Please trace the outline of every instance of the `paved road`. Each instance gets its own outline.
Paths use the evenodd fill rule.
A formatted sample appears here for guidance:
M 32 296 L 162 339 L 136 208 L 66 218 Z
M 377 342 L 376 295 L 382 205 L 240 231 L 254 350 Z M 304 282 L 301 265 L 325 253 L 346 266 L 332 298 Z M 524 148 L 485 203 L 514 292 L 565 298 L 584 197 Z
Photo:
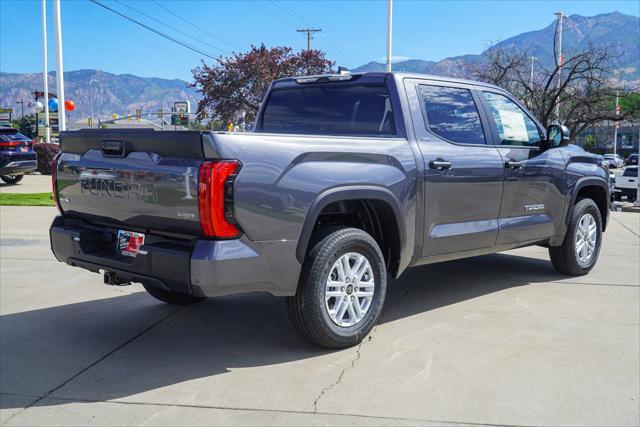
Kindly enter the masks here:
M 640 421 L 640 326 L 639 215 L 614 212 L 598 266 L 587 277 L 567 278 L 554 273 L 544 249 L 535 247 L 494 255 L 413 269 L 393 283 L 384 318 L 365 342 L 356 348 L 333 352 L 320 350 L 300 340 L 289 325 L 282 300 L 264 295 L 217 298 L 188 308 L 176 308 L 156 302 L 136 285 L 122 288 L 102 285 L 100 276 L 54 262 L 48 248 L 47 227 L 55 211 L 51 208 L 1 207 L 0 212 L 0 402 L 3 425 L 120 425 L 124 424 L 171 425 L 414 425 L 479 424 L 524 425 L 638 425 Z
M 27 175 L 17 184 L 7 184 L 0 180 L 0 193 L 37 193 L 50 192 L 52 187 L 51 184 L 51 176 L 36 174 L 31 175 Z

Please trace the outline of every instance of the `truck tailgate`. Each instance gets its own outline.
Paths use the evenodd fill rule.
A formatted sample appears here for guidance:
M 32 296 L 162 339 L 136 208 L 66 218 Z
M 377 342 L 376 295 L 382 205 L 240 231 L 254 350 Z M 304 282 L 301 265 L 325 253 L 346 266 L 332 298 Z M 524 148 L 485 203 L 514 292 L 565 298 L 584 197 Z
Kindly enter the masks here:
M 198 172 L 203 159 L 202 134 L 198 132 L 158 132 L 151 130 L 134 130 L 130 129 L 110 130 L 99 129 L 61 133 L 61 145 L 62 153 L 58 161 L 56 182 L 61 210 L 67 215 L 95 221 L 106 222 L 123 228 L 151 230 L 192 235 L 202 234 L 199 220 L 198 197 Z

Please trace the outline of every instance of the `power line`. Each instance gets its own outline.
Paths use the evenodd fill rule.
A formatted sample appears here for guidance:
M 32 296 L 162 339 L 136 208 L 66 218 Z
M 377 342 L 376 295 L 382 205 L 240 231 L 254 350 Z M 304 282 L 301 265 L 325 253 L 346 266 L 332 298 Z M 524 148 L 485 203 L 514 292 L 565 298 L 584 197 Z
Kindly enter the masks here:
M 267 6 L 255 0 L 251 0 L 252 3 L 265 12 L 274 18 L 287 25 L 291 25 L 296 26 L 297 24 L 289 19 L 285 15 L 281 15 L 268 8 Z
M 176 13 L 166 7 L 156 0 L 152 0 L 152 2 L 169 13 L 191 26 L 212 37 L 230 46 L 240 50 L 243 48 L 220 37 L 210 32 L 188 20 Z
M 199 49 L 188 44 L 187 43 L 174 38 L 145 24 L 140 22 L 135 19 L 130 17 L 95 0 L 88 0 L 91 2 L 120 16 L 150 31 L 173 42 L 182 46 L 199 54 L 214 60 L 218 61 L 218 59 L 212 55 L 204 52 Z
M 196 41 L 206 45 L 222 52 L 228 55 L 229 52 L 225 50 L 200 39 L 172 26 L 161 21 L 133 7 L 119 0 L 114 0 L 118 3 L 143 16 L 157 23 L 173 30 Z

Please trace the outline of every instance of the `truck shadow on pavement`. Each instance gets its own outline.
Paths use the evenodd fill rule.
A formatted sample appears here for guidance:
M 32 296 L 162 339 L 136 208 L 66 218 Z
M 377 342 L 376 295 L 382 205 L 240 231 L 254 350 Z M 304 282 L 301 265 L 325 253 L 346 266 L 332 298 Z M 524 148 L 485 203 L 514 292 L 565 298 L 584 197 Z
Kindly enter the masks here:
M 189 381 L 207 378 L 237 369 L 275 365 L 317 357 L 331 352 L 311 345 L 299 338 L 288 321 L 283 299 L 259 294 L 215 298 L 192 306 L 178 308 L 157 302 L 143 291 L 114 297 L 0 316 L 1 336 L 1 393 L 42 397 L 55 390 L 51 395 L 68 400 L 46 400 L 41 404 L 67 403 L 71 400 L 88 401 L 117 399 Z M 557 274 L 547 260 L 503 254 L 485 256 L 410 269 L 398 280 L 391 280 L 386 308 L 381 324 L 517 286 L 555 280 L 565 277 Z M 22 407 L 10 399 L 1 399 L 1 408 Z M 182 386 L 183 396 L 187 387 L 194 387 L 193 393 L 198 392 L 202 384 Z M 259 387 L 263 385 L 248 380 L 246 387 Z M 212 389 L 207 393 L 223 393 Z M 265 374 L 257 371 L 255 378 Z M 224 381 L 212 383 L 224 386 Z

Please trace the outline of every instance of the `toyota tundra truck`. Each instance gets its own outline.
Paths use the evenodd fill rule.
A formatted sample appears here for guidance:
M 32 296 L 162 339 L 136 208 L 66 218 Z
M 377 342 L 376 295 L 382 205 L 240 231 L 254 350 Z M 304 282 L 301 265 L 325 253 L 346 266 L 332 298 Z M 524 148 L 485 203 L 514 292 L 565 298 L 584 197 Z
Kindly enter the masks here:
M 284 78 L 273 82 L 263 100 L 251 133 L 91 129 L 63 132 L 54 181 L 54 197 L 60 213 L 50 227 L 51 249 L 59 261 L 102 274 L 107 285 L 141 283 L 150 295 L 168 304 L 192 304 L 208 297 L 251 292 L 265 292 L 285 299 L 293 327 L 310 342 L 333 349 L 360 343 L 379 319 L 389 285 L 409 267 L 487 254 L 532 245 L 548 247 L 551 263 L 563 275 L 585 275 L 595 266 L 608 218 L 609 174 L 598 158 L 569 143 L 568 129 L 556 124 L 545 130 L 517 99 L 499 87 L 472 81 L 402 73 L 362 73 Z

